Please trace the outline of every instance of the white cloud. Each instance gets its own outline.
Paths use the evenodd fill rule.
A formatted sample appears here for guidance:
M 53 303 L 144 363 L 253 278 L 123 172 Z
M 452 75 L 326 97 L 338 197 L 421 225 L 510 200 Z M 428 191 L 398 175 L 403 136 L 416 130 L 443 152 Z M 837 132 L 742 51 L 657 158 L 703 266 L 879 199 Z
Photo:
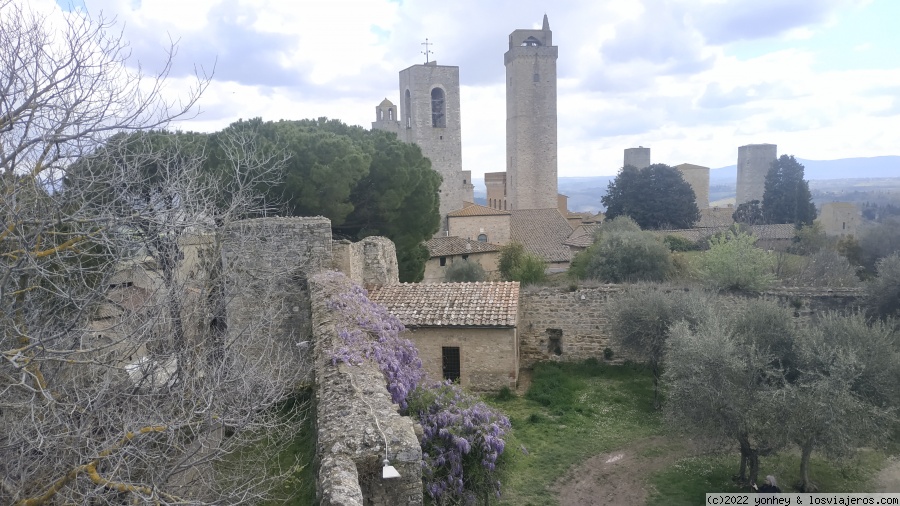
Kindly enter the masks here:
M 815 159 L 898 154 L 900 69 L 819 71 L 816 66 L 827 57 L 813 45 L 853 9 L 878 9 L 880 4 L 849 0 L 619 0 L 615 1 L 563 0 L 550 5 L 535 0 L 461 1 L 315 0 L 296 2 L 233 0 L 85 0 L 90 13 L 117 17 L 141 62 L 150 70 L 159 65 L 170 37 L 179 41 L 179 53 L 169 92 L 183 90 L 195 65 L 216 66 L 215 79 L 200 103 L 203 114 L 178 126 L 183 129 L 216 130 L 239 118 L 292 119 L 325 116 L 368 127 L 374 116 L 374 106 L 385 97 L 398 102 L 397 72 L 423 60 L 421 43 L 428 36 L 440 64 L 460 65 L 464 168 L 478 174 L 505 168 L 505 110 L 503 53 L 507 50 L 507 35 L 516 28 L 539 27 L 546 8 L 559 52 L 558 71 L 559 169 L 562 176 L 613 174 L 622 164 L 622 149 L 638 145 L 651 146 L 654 161 L 672 163 L 690 162 L 715 167 L 734 163 L 739 145 L 761 142 L 779 143 L 779 152 Z M 52 9 L 50 0 L 35 0 L 31 3 Z M 754 51 L 735 53 L 736 44 Z M 863 43 L 856 50 L 869 50 L 872 43 Z M 857 27 L 864 41 L 865 27 Z

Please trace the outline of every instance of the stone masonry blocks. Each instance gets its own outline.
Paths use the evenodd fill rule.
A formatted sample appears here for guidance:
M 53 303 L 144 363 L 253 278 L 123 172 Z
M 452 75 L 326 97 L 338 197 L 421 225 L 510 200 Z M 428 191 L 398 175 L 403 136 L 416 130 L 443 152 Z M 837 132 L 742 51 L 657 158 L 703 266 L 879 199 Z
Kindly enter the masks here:
M 624 162 L 623 166 L 632 166 L 641 169 L 648 167 L 651 163 L 651 148 L 637 147 L 639 148 L 628 148 L 624 150 Z
M 763 197 L 765 178 L 771 167 L 771 163 L 777 159 L 777 144 L 751 144 L 738 147 L 736 206 L 754 200 L 762 201 Z

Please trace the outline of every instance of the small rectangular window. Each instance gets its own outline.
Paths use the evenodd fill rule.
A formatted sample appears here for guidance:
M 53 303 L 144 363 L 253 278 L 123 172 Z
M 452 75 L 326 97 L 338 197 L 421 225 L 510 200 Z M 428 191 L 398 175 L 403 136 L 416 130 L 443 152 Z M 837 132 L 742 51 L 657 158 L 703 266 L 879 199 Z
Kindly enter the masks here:
M 446 265 L 446 257 L 441 256 L 439 260 L 440 264 L 442 267 Z
M 468 258 L 468 256 L 469 255 L 466 254 L 462 255 L 462 259 L 465 260 L 469 259 Z
M 534 73 L 533 76 L 533 82 L 539 82 L 540 80 L 539 74 L 538 73 Z
M 445 380 L 455 381 L 453 382 L 459 381 L 461 372 L 460 363 L 460 351 L 459 347 L 442 347 L 442 375 Z

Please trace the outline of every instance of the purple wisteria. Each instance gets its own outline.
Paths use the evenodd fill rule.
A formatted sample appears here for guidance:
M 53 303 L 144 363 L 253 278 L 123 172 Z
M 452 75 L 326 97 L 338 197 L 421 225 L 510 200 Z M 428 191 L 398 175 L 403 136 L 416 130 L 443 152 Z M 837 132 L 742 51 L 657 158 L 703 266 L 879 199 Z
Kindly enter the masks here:
M 507 417 L 466 392 L 460 386 L 449 382 L 417 388 L 410 398 L 410 413 L 417 414 L 424 431 L 422 443 L 423 455 L 423 477 L 427 493 L 438 503 L 452 503 L 473 504 L 487 493 L 499 498 L 501 485 L 497 475 L 497 467 L 505 446 L 505 435 L 510 428 L 510 423 Z
M 373 360 L 379 367 L 386 379 L 387 387 L 394 401 L 404 410 L 407 405 L 407 397 L 416 387 L 424 376 L 417 350 L 411 341 L 399 337 L 405 329 L 400 321 L 383 307 L 369 300 L 365 289 L 355 284 L 347 282 L 343 274 L 336 272 L 330 272 L 323 275 L 331 285 L 348 284 L 350 288 L 334 295 L 327 300 L 327 307 L 345 317 L 336 324 L 337 332 L 343 343 L 333 350 L 332 359 L 333 364 L 339 361 L 358 366 L 365 359 Z
M 370 301 L 365 290 L 337 272 L 321 274 L 330 286 L 338 287 L 328 299 L 327 307 L 341 316 L 336 323 L 336 329 L 341 341 L 332 352 L 332 363 L 342 362 L 356 366 L 366 360 L 373 360 L 384 374 L 391 397 L 408 415 L 418 419 L 423 428 L 423 478 L 425 490 L 437 504 L 474 504 L 479 498 L 500 497 L 500 483 L 498 476 L 498 466 L 505 447 L 505 435 L 510 429 L 510 422 L 505 415 L 489 407 L 456 384 L 449 382 L 423 385 L 424 374 L 415 345 L 399 336 L 405 329 L 400 321 L 383 307 Z

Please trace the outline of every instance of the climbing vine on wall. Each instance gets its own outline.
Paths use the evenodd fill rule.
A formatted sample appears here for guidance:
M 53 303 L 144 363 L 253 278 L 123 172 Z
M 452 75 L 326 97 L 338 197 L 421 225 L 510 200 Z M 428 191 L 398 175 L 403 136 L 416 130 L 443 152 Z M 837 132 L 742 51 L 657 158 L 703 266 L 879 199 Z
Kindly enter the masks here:
M 329 286 L 348 286 L 347 290 L 335 290 L 327 302 L 328 308 L 342 316 L 337 319 L 336 329 L 341 341 L 332 352 L 332 363 L 341 362 L 355 366 L 366 360 L 374 361 L 383 373 L 393 401 L 400 405 L 406 415 L 416 418 L 423 428 L 423 479 L 425 492 L 438 504 L 473 504 L 478 501 L 485 503 L 500 497 L 501 485 L 499 478 L 502 466 L 501 459 L 505 446 L 505 437 L 510 428 L 509 419 L 454 383 L 427 383 L 417 351 L 412 342 L 401 337 L 404 327 L 400 321 L 383 307 L 369 300 L 365 289 L 348 282 L 343 274 L 333 272 L 324 274 Z

